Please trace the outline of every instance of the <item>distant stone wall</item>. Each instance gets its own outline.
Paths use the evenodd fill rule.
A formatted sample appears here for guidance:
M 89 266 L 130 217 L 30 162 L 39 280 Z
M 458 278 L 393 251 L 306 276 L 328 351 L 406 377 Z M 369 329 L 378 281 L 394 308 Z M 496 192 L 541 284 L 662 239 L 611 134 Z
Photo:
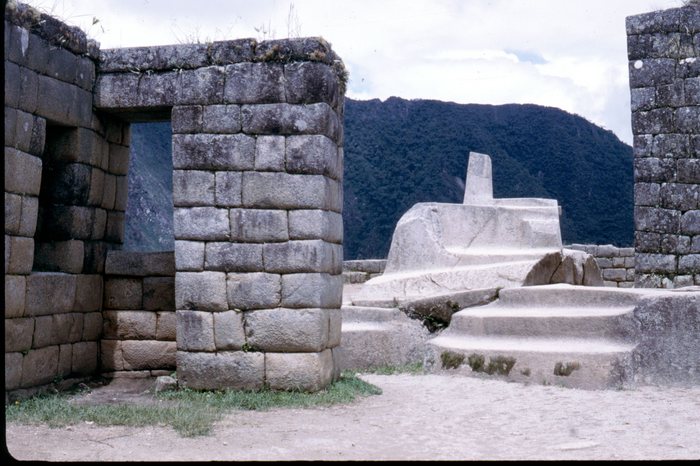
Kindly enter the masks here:
M 700 283 L 700 6 L 695 5 L 627 17 L 629 72 L 631 92 L 632 126 L 634 140 L 636 286 L 672 288 Z
M 635 279 L 635 252 L 634 248 L 620 248 L 610 245 L 573 244 L 564 246 L 565 248 L 583 251 L 588 253 L 594 256 L 604 281 L 604 286 L 614 287 L 629 288 L 634 287 Z
M 343 282 L 346 284 L 358 284 L 363 283 L 370 279 L 380 275 L 383 273 L 386 265 L 386 259 L 368 259 L 364 260 L 348 260 L 343 262 Z
M 101 368 L 103 373 L 126 371 L 139 371 L 147 375 L 156 375 L 149 372 L 154 371 L 160 374 L 164 371 L 172 372 L 176 367 L 176 324 L 174 280 L 175 272 L 174 252 L 156 252 L 152 253 L 138 252 L 110 251 L 107 256 L 105 272 L 103 314 L 104 323 L 101 344 Z
M 93 88 L 96 73 L 97 45 L 87 40 L 85 34 L 27 6 L 10 1 L 5 4 L 4 32 L 5 110 L 4 186 L 5 191 L 5 390 L 42 386 L 64 378 L 94 373 L 98 367 L 99 342 L 102 326 L 101 304 L 105 255 L 107 250 L 117 246 L 123 237 L 123 221 L 127 195 L 126 176 L 128 161 L 128 127 L 93 111 Z

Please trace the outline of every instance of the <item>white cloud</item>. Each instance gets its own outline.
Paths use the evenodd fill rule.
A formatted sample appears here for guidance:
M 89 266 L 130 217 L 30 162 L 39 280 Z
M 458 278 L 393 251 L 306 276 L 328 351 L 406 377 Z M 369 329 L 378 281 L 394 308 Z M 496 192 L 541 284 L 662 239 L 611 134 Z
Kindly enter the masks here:
M 613 131 L 624 141 L 631 142 L 625 23 L 626 16 L 680 5 L 680 0 L 439 0 L 255 0 L 30 0 L 33 4 L 83 28 L 105 48 L 154 45 L 248 37 L 264 38 L 281 37 L 297 32 L 304 36 L 322 36 L 331 42 L 350 70 L 349 98 L 386 98 L 392 96 L 446 100 L 461 103 L 532 103 L 557 107 L 582 116 Z M 100 20 L 92 25 L 93 17 Z

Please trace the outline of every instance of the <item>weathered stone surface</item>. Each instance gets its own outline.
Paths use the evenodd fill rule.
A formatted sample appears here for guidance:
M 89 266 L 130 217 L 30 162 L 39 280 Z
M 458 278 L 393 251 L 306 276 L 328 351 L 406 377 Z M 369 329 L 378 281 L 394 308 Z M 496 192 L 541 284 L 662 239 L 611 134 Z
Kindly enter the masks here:
M 236 105 L 210 105 L 203 107 L 202 122 L 202 131 L 205 133 L 227 133 L 231 134 L 241 132 L 240 106 Z
M 177 313 L 177 328 L 176 333 L 178 350 L 195 351 L 216 351 L 216 346 L 214 336 L 214 318 L 211 312 L 188 311 L 180 310 Z
M 342 313 L 341 309 L 328 309 L 329 319 L 329 331 L 327 347 L 332 348 L 339 346 L 341 344 L 342 334 Z
M 122 353 L 122 341 L 116 340 L 110 340 L 102 339 L 100 342 L 100 366 L 103 371 L 124 370 L 124 361 Z
M 176 310 L 223 311 L 228 310 L 226 291 L 226 273 L 220 272 L 204 271 L 206 272 L 177 272 L 175 278 L 175 294 Z
M 124 239 L 125 225 L 125 217 L 124 212 L 109 211 L 107 215 L 107 222 L 104 239 L 108 241 L 119 243 L 123 243 Z
M 149 311 L 175 311 L 174 288 L 174 277 L 145 277 L 143 281 L 143 309 Z
M 101 312 L 92 312 L 84 314 L 83 319 L 83 330 L 82 341 L 92 341 L 100 339 L 102 333 L 103 323 L 103 318 Z
M 127 175 L 128 171 L 130 156 L 130 147 L 119 144 L 111 143 L 109 146 L 109 173 L 116 175 Z
M 160 369 L 174 369 L 176 358 L 176 346 L 175 342 L 165 341 L 149 341 L 127 340 L 121 342 L 121 352 L 123 359 L 123 370 Z
M 635 271 L 638 273 L 653 273 L 674 272 L 676 269 L 677 261 L 674 255 L 653 254 L 643 253 L 637 253 L 635 257 Z
M 206 240 L 228 240 L 230 234 L 228 212 L 226 209 L 219 209 L 212 207 L 202 207 L 180 208 L 174 208 L 174 231 L 175 239 Z
M 27 289 L 26 302 L 26 315 L 35 316 L 69 312 L 73 309 L 76 285 L 76 275 L 50 272 L 37 272 L 28 276 L 26 280 Z
M 72 345 L 72 364 L 71 368 L 73 373 L 86 375 L 88 374 L 92 374 L 97 370 L 98 350 L 98 342 L 80 342 Z
M 72 240 L 67 241 L 45 242 L 35 244 L 34 263 L 36 268 L 45 271 L 54 271 L 79 274 L 82 270 L 84 259 L 84 245 L 82 241 Z
M 285 102 L 285 78 L 283 65 L 275 63 L 239 63 L 225 67 L 226 73 L 226 83 L 224 91 L 224 98 L 227 103 L 248 104 L 261 104 Z
M 244 172 L 242 180 L 243 185 L 242 192 L 242 204 L 247 207 L 268 208 L 303 209 L 312 209 L 331 210 L 337 212 L 342 212 L 342 194 L 339 189 L 340 184 L 320 175 L 300 175 L 281 173 Z
M 285 65 L 285 77 L 287 81 L 286 91 L 286 101 L 289 103 L 298 103 L 307 104 L 321 102 L 326 102 L 335 108 L 338 102 L 339 96 L 338 78 L 334 71 L 329 66 L 322 63 L 304 61 Z
M 215 204 L 219 206 L 236 207 L 241 205 L 242 185 L 242 172 L 216 172 L 215 187 Z
M 5 213 L 5 233 L 14 234 L 18 234 L 21 218 L 21 214 L 22 196 L 6 192 L 5 193 L 4 199 Z
M 4 170 L 5 190 L 14 193 L 38 196 L 41 184 L 42 164 L 41 159 L 11 147 L 5 147 L 4 158 Z
M 660 207 L 684 211 L 695 209 L 700 209 L 700 183 L 695 185 L 672 183 L 666 183 L 661 187 L 660 194 L 661 200 Z
M 263 244 L 258 244 L 215 242 L 206 243 L 205 252 L 205 267 L 209 270 L 216 270 L 230 272 L 250 272 L 263 271 Z
M 70 374 L 72 370 L 72 344 L 68 343 L 66 344 L 59 345 L 59 356 L 57 374 L 60 377 L 62 377 Z
M 686 212 L 682 215 L 681 220 L 680 231 L 685 234 L 694 235 L 700 234 L 700 210 L 693 210 Z
M 26 285 L 26 277 L 18 275 L 4 275 L 5 318 L 20 317 L 24 315 L 25 307 Z
M 236 311 L 226 311 L 228 312 L 215 313 L 213 317 L 214 319 L 214 331 L 215 345 L 217 350 L 239 350 L 245 345 L 245 334 L 243 318 L 243 313 Z
M 32 341 L 34 329 L 34 318 L 15 318 L 13 319 L 5 319 L 5 352 L 19 352 L 29 350 L 32 346 Z
M 301 135 L 297 136 L 288 136 L 286 142 L 286 169 L 288 173 L 309 174 L 315 174 L 324 175 L 337 180 L 342 178 L 342 165 L 338 157 L 338 149 L 335 143 L 327 137 L 322 135 Z
M 690 254 L 679 257 L 678 262 L 678 272 L 683 273 L 695 273 L 700 271 L 700 254 Z
M 103 314 L 103 337 L 107 339 L 130 340 L 147 340 L 156 338 L 156 313 L 147 311 L 129 311 L 121 310 L 119 311 L 104 311 Z
M 59 350 L 59 346 L 49 346 L 49 347 L 32 350 L 27 353 L 22 360 L 22 372 L 21 387 L 29 387 L 39 385 L 51 382 L 57 374 Z
M 193 170 L 175 170 L 173 173 L 173 202 L 176 207 L 185 206 L 206 206 L 214 204 L 215 182 L 215 176 L 213 172 Z
M 176 341 L 176 322 L 177 324 L 176 312 L 168 311 L 170 312 L 157 312 L 156 340 Z
M 341 124 L 337 115 L 327 103 L 318 103 L 306 105 L 294 105 L 283 103 L 276 104 L 265 104 L 243 105 L 241 109 L 242 125 L 243 132 L 250 134 L 292 135 L 299 134 L 319 134 L 324 135 L 335 141 L 339 141 L 341 129 Z
M 690 237 L 685 236 L 673 235 L 662 235 L 660 248 L 658 252 L 666 254 L 681 254 L 688 253 L 690 248 Z
M 76 285 L 75 300 L 73 308 L 76 311 L 82 312 L 99 311 L 102 303 L 102 295 L 103 279 L 101 275 L 91 275 L 81 274 L 76 277 Z
M 331 382 L 333 375 L 333 360 L 330 348 L 318 353 L 265 353 L 265 371 L 267 383 L 272 390 L 287 390 L 315 392 L 324 388 Z
M 246 310 L 272 308 L 280 305 L 281 295 L 281 275 L 256 272 L 252 273 L 227 273 L 227 288 L 228 304 L 229 308 L 234 309 Z
M 266 243 L 263 248 L 265 271 L 281 273 L 322 272 L 334 274 L 340 274 L 342 270 L 342 246 L 320 240 L 299 240 L 282 243 Z
M 677 161 L 678 175 L 678 181 L 684 183 L 694 183 L 696 184 L 700 183 L 700 159 L 681 159 Z
M 201 353 L 177 351 L 177 359 L 178 379 L 181 386 L 193 389 L 258 389 L 263 387 L 265 372 L 265 357 L 264 353 L 237 351 L 233 352 Z
M 175 240 L 175 259 L 177 270 L 182 271 L 199 271 L 203 270 L 204 265 L 205 243 L 203 242 Z
M 188 70 L 184 70 L 177 73 L 178 79 L 176 84 L 175 103 L 180 105 L 187 104 L 218 104 L 223 103 L 224 85 L 226 78 L 223 67 L 215 66 L 211 66 Z
M 672 83 L 674 77 L 676 60 L 669 58 L 651 58 L 642 60 L 631 60 L 629 66 L 630 88 L 647 87 Z
M 174 134 L 173 139 L 173 168 L 178 169 L 239 170 L 252 170 L 254 166 L 255 139 L 247 135 L 241 134 Z
M 83 331 L 83 315 L 70 313 L 68 314 L 56 314 L 48 316 L 40 316 L 35 319 L 34 336 L 32 346 L 38 348 L 53 345 L 76 342 L 81 340 Z
M 343 228 L 342 215 L 335 212 L 320 210 L 293 210 L 288 213 L 289 229 L 289 238 L 293 240 L 300 239 L 321 239 L 328 242 L 335 243 L 341 243 L 343 239 Z
M 632 126 L 634 134 L 655 134 L 666 133 L 674 131 L 675 114 L 673 108 L 657 108 L 647 112 L 637 111 L 632 116 Z
M 661 199 L 660 194 L 661 185 L 657 183 L 651 183 L 637 182 L 634 187 L 634 202 L 636 206 L 645 206 L 658 207 Z
M 173 252 L 168 251 L 164 252 L 151 252 L 114 250 L 108 252 L 105 268 L 106 275 L 145 276 L 173 276 L 175 272 L 174 257 Z
M 138 310 L 143 309 L 142 304 L 143 289 L 141 279 L 137 278 L 107 277 L 104 283 L 104 309 L 125 310 Z
M 203 121 L 203 107 L 198 105 L 194 105 L 190 106 L 174 106 L 171 115 L 172 134 L 193 133 L 201 132 Z
M 96 208 L 72 205 L 52 205 L 50 209 L 44 211 L 42 230 L 40 235 L 50 231 L 51 239 L 59 240 L 78 239 L 91 239 L 95 218 Z M 123 222 L 123 213 L 120 214 Z M 110 216 L 116 213 L 110 212 Z
M 22 275 L 26 275 L 30 273 L 32 269 L 34 250 L 34 240 L 31 238 L 5 235 L 5 273 Z
M 289 308 L 339 308 L 342 303 L 342 298 L 343 282 L 342 275 L 331 275 L 323 273 L 303 273 L 299 274 L 287 274 L 282 276 L 281 306 Z
M 328 311 L 323 309 L 294 309 L 278 308 L 274 309 L 248 311 L 245 315 L 246 333 L 247 341 L 251 346 L 263 351 L 296 352 L 316 352 L 325 349 L 328 340 L 329 322 Z
M 259 243 L 281 241 L 287 241 L 289 238 L 287 216 L 287 211 L 283 210 L 243 209 L 231 209 L 229 213 L 230 218 L 231 232 L 230 238 L 235 241 L 242 241 L 246 242 Z
M 662 233 L 678 233 L 679 231 L 681 217 L 680 212 L 675 210 L 647 207 L 635 207 L 635 217 L 636 229 L 639 231 L 646 231 Z
M 176 390 L 178 383 L 176 379 L 170 376 L 160 376 L 156 378 L 154 389 L 154 393 L 160 393 L 160 392 Z
M 592 255 L 588 255 L 585 259 L 583 266 L 583 280 L 582 285 L 587 286 L 601 286 L 603 281 L 601 275 L 601 271 L 597 264 L 596 260 Z M 634 260 L 632 257 L 632 261 Z
M 22 361 L 23 357 L 22 353 L 5 353 L 5 390 L 11 390 L 20 387 L 22 375 Z
M 285 171 L 286 138 L 283 136 L 259 136 L 256 138 L 255 159 L 254 167 L 256 171 Z

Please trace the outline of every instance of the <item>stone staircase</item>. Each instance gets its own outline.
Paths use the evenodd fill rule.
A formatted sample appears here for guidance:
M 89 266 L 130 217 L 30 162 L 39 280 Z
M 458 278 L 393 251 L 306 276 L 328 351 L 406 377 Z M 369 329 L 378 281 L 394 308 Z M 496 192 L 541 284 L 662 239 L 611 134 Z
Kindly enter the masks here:
M 640 320 L 635 316 L 635 310 L 650 294 L 659 295 L 652 290 L 621 289 L 564 285 L 547 285 L 504 289 L 500 291 L 498 300 L 488 305 L 461 310 L 453 315 L 450 326 L 438 336 L 427 342 L 425 366 L 427 372 L 445 372 L 484 377 L 493 376 L 509 380 L 542 384 L 551 384 L 588 389 L 617 388 L 632 384 L 635 375 L 636 349 L 642 336 Z

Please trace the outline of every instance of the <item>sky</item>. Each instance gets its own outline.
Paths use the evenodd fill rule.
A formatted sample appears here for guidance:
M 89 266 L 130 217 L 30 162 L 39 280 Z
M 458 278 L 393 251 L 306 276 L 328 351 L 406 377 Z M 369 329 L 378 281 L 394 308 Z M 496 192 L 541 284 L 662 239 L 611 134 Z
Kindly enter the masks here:
M 625 16 L 681 6 L 682 0 L 59 0 L 23 0 L 29 4 L 81 28 L 104 48 L 129 47 L 224 40 L 252 37 L 260 40 L 292 37 L 321 36 L 330 42 L 350 73 L 347 97 L 362 100 L 395 96 L 410 99 L 433 99 L 452 102 L 485 104 L 530 103 L 559 108 L 581 116 L 613 132 L 625 143 L 632 143 L 626 45 Z

